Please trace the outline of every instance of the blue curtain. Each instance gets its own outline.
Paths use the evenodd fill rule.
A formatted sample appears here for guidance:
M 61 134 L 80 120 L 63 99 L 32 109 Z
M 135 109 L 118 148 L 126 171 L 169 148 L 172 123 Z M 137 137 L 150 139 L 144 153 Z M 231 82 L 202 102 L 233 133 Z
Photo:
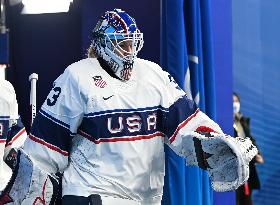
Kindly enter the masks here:
M 215 105 L 216 103 L 213 58 L 211 22 L 210 16 L 210 0 L 162 0 L 161 11 L 162 18 L 161 27 L 161 66 L 171 74 L 182 88 L 184 88 L 187 94 L 192 97 L 199 107 L 203 111 L 211 118 L 215 121 L 216 115 Z M 166 146 L 166 171 L 164 193 L 162 205 L 208 205 L 213 204 L 213 194 L 209 178 L 207 172 L 203 171 L 196 167 L 186 167 L 184 159 L 178 156 Z

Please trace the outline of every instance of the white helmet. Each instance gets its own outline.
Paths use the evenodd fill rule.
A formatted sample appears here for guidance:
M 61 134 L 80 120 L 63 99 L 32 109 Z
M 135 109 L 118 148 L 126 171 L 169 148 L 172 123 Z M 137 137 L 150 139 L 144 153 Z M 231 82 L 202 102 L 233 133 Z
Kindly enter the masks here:
M 119 9 L 115 9 L 112 11 L 108 11 L 103 15 L 102 15 L 92 33 L 92 47 L 96 55 L 104 59 L 115 74 L 120 80 L 126 81 L 130 79 L 133 67 L 134 61 L 137 56 L 137 54 L 141 49 L 143 45 L 143 33 L 141 33 L 137 27 L 135 20 L 130 16 L 126 12 Z

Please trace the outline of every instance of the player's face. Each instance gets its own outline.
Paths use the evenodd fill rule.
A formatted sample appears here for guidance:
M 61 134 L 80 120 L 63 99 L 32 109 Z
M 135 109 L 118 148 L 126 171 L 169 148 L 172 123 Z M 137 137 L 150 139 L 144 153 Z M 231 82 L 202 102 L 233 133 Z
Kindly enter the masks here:
M 233 102 L 239 102 L 238 97 L 234 95 L 233 96 Z
M 117 42 L 113 42 L 116 48 L 115 50 L 114 50 L 117 55 L 121 57 L 123 57 L 128 56 L 132 54 L 132 40 L 124 40 Z

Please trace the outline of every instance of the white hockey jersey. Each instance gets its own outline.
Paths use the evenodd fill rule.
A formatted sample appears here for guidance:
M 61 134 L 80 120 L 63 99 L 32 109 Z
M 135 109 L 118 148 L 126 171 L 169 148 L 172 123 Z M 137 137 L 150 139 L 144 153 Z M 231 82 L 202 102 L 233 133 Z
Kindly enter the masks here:
M 181 137 L 197 130 L 207 129 L 222 133 L 220 127 L 199 110 L 180 88 L 169 74 L 161 69 L 157 64 L 141 59 L 136 59 L 131 79 L 125 82 L 112 78 L 100 65 L 96 58 L 88 58 L 75 63 L 69 66 L 61 76 L 54 82 L 54 86 L 36 117 L 32 127 L 31 133 L 25 144 L 25 150 L 37 164 L 50 173 L 63 172 L 63 195 L 69 195 L 88 196 L 92 194 L 97 194 L 131 199 L 148 204 L 161 201 L 164 181 L 165 167 L 164 143 L 166 143 L 180 155 L 185 155 L 180 150 L 182 146 Z
M 11 148 L 14 148 L 22 146 L 24 141 L 27 136 L 25 130 L 23 126 L 17 126 L 19 118 L 18 111 L 18 106 L 14 89 L 11 83 L 5 80 L 0 80 L 0 138 L 0 191 L 2 191 L 6 186 L 12 174 L 11 170 L 4 161 Z

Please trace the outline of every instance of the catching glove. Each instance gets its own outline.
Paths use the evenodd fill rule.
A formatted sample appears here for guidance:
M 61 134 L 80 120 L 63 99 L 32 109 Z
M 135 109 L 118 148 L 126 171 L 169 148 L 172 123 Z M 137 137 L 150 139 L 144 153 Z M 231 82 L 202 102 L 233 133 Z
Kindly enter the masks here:
M 257 148 L 254 146 L 249 138 L 235 138 L 225 135 L 221 135 L 214 133 L 208 133 L 208 136 L 203 135 L 198 133 L 195 133 L 191 136 L 183 138 L 183 143 L 182 155 L 186 156 L 186 161 L 187 165 L 194 165 L 198 166 L 203 169 L 207 170 L 211 180 L 212 186 L 215 191 L 221 192 L 234 190 L 247 181 L 249 176 L 249 163 L 258 152 Z

